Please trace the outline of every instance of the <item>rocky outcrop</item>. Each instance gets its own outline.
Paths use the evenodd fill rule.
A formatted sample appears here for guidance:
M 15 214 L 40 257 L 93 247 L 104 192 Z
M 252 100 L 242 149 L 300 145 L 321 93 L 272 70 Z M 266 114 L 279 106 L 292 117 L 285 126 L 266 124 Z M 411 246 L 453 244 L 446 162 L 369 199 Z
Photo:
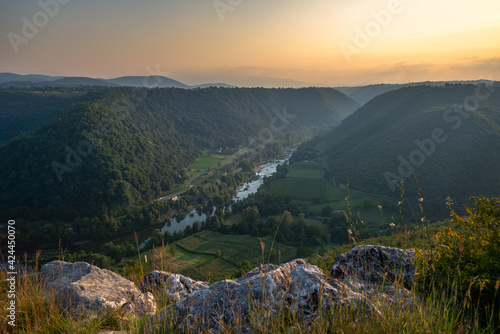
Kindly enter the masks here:
M 360 315 L 382 315 L 381 310 L 389 306 L 406 307 L 414 303 L 414 295 L 402 285 L 411 281 L 415 269 L 411 261 L 414 253 L 409 250 L 378 246 L 359 246 L 339 256 L 331 269 L 332 277 L 327 277 L 322 270 L 303 259 L 298 259 L 279 265 L 267 264 L 254 269 L 238 279 L 220 281 L 212 284 L 193 280 L 182 275 L 159 271 L 154 271 L 144 276 L 141 293 L 133 283 L 114 273 L 82 262 L 72 264 L 55 260 L 42 267 L 42 279 L 49 294 L 61 300 L 61 306 L 73 312 L 101 312 L 108 308 L 120 309 L 138 316 L 143 316 L 155 312 L 155 304 L 150 291 L 167 294 L 175 303 L 153 315 L 145 325 L 145 331 L 168 332 L 174 329 L 182 331 L 194 328 L 204 332 L 223 332 L 228 328 L 234 331 L 245 333 L 264 330 L 268 328 L 250 328 L 250 318 L 253 326 L 265 325 L 264 318 L 272 319 L 283 312 L 294 313 L 306 324 L 310 324 L 318 312 L 344 312 L 352 308 Z
M 167 308 L 151 318 L 151 326 L 160 331 L 168 330 L 171 323 L 180 324 L 187 327 L 202 326 L 212 332 L 223 332 L 225 327 L 238 328 L 238 332 L 250 332 L 254 330 L 247 327 L 248 319 L 256 309 L 267 310 L 270 316 L 282 312 L 285 308 L 300 315 L 307 323 L 319 308 L 329 309 L 341 306 L 346 307 L 360 308 L 372 314 L 380 313 L 379 307 L 395 302 L 404 306 L 413 303 L 411 293 L 401 285 L 391 283 L 380 285 L 364 270 L 365 276 L 347 276 L 352 272 L 342 266 L 338 267 L 346 271 L 343 277 L 329 278 L 317 267 L 302 259 L 297 259 L 279 266 L 270 264 L 254 269 L 238 279 L 221 281 L 187 295 L 177 303 Z M 389 261 L 398 257 L 390 256 L 384 260 L 385 265 L 371 268 L 376 269 L 394 268 L 397 264 L 391 265 Z M 351 257 L 344 254 L 347 259 Z
M 348 277 L 355 278 L 372 283 L 384 283 L 391 284 L 396 281 L 409 286 L 415 273 L 415 266 L 412 262 L 415 252 L 411 250 L 403 250 L 398 248 L 369 245 L 363 245 L 352 248 L 352 250 L 340 255 L 332 267 L 331 272 L 331 277 L 342 279 Z
M 202 289 L 208 288 L 209 284 L 201 281 L 197 281 L 179 274 L 175 274 L 168 272 L 155 270 L 155 271 L 149 273 L 144 276 L 143 282 L 140 287 L 143 292 L 154 291 L 164 291 L 169 297 L 177 302 L 188 295 Z
M 99 268 L 84 262 L 70 263 L 59 261 L 54 261 L 46 264 L 42 267 L 41 278 L 48 295 L 57 298 L 63 308 L 72 312 L 83 314 L 95 312 L 102 312 L 109 308 L 122 310 L 126 313 L 136 316 L 141 317 L 152 314 L 156 311 L 156 305 L 153 297 L 151 293 L 141 293 L 134 283 L 108 270 Z

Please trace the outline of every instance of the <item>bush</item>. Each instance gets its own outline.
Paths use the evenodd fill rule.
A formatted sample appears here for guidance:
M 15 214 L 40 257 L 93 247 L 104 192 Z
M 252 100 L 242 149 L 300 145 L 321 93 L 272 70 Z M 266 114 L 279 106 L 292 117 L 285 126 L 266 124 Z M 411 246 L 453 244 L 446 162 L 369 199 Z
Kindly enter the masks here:
M 434 238 L 434 247 L 432 251 L 418 250 L 417 255 L 417 265 L 419 274 L 417 280 L 421 286 L 429 288 L 434 285 L 447 291 L 455 292 L 464 305 L 468 304 L 473 306 L 480 305 L 483 310 L 494 306 L 498 307 L 499 299 L 497 292 L 500 282 L 500 197 L 490 199 L 483 196 L 481 197 L 470 197 L 475 207 L 466 209 L 468 216 L 461 217 L 451 209 L 451 202 L 449 203 L 452 221 L 458 224 L 460 228 L 455 230 L 448 227 L 438 233 Z

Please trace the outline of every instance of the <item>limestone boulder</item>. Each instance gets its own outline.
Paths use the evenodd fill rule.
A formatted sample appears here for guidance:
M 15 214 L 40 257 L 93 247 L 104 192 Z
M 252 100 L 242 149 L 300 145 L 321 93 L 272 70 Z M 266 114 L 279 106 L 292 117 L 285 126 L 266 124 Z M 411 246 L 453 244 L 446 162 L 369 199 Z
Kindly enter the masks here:
M 63 308 L 72 312 L 83 314 L 97 312 L 103 312 L 108 309 L 119 310 L 131 315 L 139 317 L 153 314 L 156 310 L 156 304 L 151 293 L 143 293 L 136 287 L 134 283 L 109 270 L 99 268 L 84 262 L 70 263 L 62 261 L 54 261 L 43 265 L 41 273 L 41 279 L 48 295 L 57 298 Z
M 358 280 L 346 279 L 333 279 L 325 275 L 322 270 L 303 259 L 297 259 L 290 262 L 279 265 L 268 264 L 249 271 L 246 275 L 234 280 L 226 280 L 213 283 L 209 287 L 198 290 L 188 295 L 175 304 L 166 308 L 151 318 L 151 325 L 156 330 L 163 331 L 168 330 L 171 323 L 182 324 L 188 328 L 194 326 L 202 326 L 204 330 L 212 332 L 223 332 L 225 328 L 237 328 L 239 332 L 253 332 L 256 328 L 249 328 L 248 319 L 256 309 L 267 310 L 270 316 L 281 313 L 286 308 L 301 315 L 305 322 L 310 322 L 313 314 L 320 308 L 328 309 L 336 306 L 360 308 L 371 313 L 380 313 L 378 309 L 381 300 L 390 302 L 411 297 L 408 291 L 402 287 L 387 287 L 379 288 L 375 286 Z
M 140 287 L 143 292 L 154 291 L 164 291 L 169 297 L 177 302 L 188 295 L 202 289 L 205 289 L 209 287 L 208 283 L 191 279 L 182 275 L 163 271 L 156 270 L 149 273 L 144 276 L 143 282 Z
M 397 248 L 374 245 L 363 245 L 355 247 L 351 250 L 338 256 L 335 262 L 331 268 L 331 277 L 340 279 L 349 278 L 353 278 L 372 283 L 385 283 L 389 285 L 396 281 L 407 286 L 411 286 L 412 278 L 415 274 L 415 266 L 412 262 L 415 252 L 408 249 L 405 250 Z

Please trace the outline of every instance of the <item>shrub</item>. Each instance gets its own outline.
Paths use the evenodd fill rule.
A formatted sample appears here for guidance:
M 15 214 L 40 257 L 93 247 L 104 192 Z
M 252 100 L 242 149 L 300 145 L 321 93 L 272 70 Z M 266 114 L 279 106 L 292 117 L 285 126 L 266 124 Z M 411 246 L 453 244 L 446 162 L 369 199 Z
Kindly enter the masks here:
M 450 292 L 456 293 L 463 305 L 473 306 L 482 313 L 488 309 L 490 315 L 498 308 L 499 300 L 498 290 L 500 282 L 500 197 L 494 198 L 482 197 L 470 197 L 475 207 L 466 209 L 468 216 L 461 217 L 451 209 L 451 200 L 449 204 L 452 221 L 458 224 L 460 228 L 453 230 L 448 227 L 437 233 L 433 240 L 434 248 L 430 251 L 418 250 L 416 260 L 419 274 L 417 280 L 421 286 L 427 287 L 436 286 Z

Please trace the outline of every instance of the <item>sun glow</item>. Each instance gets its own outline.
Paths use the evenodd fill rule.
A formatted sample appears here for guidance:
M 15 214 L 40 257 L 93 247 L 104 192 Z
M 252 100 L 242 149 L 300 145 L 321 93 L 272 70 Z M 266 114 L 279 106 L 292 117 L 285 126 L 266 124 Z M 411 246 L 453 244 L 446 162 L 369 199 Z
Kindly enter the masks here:
M 84 3 L 73 2 L 59 6 L 56 14 L 50 16 L 38 3 L 26 4 L 10 3 L 0 14 L 4 36 L 13 33 L 23 40 L 17 44 L 18 52 L 14 52 L 12 42 L 8 37 L 1 40 L 0 71 L 8 72 L 113 77 L 124 75 L 147 75 L 144 68 L 159 65 L 167 72 L 191 84 L 207 81 L 224 81 L 237 85 L 251 77 L 288 79 L 310 84 L 333 85 L 381 82 L 388 78 L 406 81 L 474 79 L 479 76 L 499 77 L 498 57 L 500 49 L 500 1 L 457 2 L 449 0 L 433 1 L 427 0 L 413 1 L 407 0 L 345 1 L 315 0 L 305 2 L 296 0 L 267 2 L 260 0 L 217 8 L 209 1 L 196 0 L 188 4 L 171 1 L 150 0 L 141 2 L 110 0 L 105 3 L 93 0 Z M 35 26 L 38 33 L 27 36 L 26 20 L 33 24 L 41 23 L 44 14 L 47 18 L 46 24 Z

